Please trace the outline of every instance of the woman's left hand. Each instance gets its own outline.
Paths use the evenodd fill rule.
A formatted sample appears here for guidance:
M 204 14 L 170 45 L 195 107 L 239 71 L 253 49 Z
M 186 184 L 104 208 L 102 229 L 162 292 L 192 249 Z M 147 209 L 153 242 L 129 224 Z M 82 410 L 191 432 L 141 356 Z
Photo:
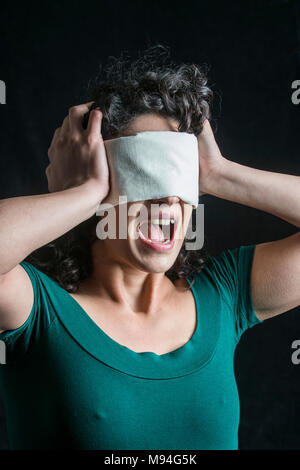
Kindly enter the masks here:
M 199 196 L 209 193 L 209 189 L 210 185 L 209 181 L 220 169 L 222 165 L 226 160 L 222 155 L 216 141 L 212 130 L 209 121 L 206 119 L 204 123 L 202 132 L 197 136 L 198 141 L 199 163 Z

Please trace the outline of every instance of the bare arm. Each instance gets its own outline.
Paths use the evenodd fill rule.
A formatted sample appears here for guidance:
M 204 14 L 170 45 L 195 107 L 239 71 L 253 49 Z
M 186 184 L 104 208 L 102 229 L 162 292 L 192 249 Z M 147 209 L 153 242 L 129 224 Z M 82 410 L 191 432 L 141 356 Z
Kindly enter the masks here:
M 50 161 L 47 171 L 49 194 L 10 198 L 0 201 L 0 330 L 14 329 L 22 325 L 28 316 L 33 302 L 33 293 L 31 283 L 26 273 L 19 263 L 33 251 L 59 237 L 93 215 L 96 211 L 98 205 L 108 192 L 109 188 L 108 177 L 108 170 L 104 146 L 101 134 L 101 112 L 93 111 L 90 116 L 89 125 L 86 131 L 82 131 L 81 124 L 83 115 L 88 109 L 86 104 L 71 109 L 61 128 L 56 131 L 48 153 Z
M 94 214 L 96 210 L 98 200 L 96 191 L 94 190 L 92 182 L 90 181 L 79 186 L 52 193 L 39 195 L 20 197 L 14 197 L 0 201 L 0 275 L 3 276 L 13 269 L 18 263 L 28 256 L 31 252 L 57 238 Z
M 213 195 L 234 202 L 246 205 L 272 214 L 300 228 L 300 177 L 292 175 L 271 172 L 254 169 L 228 160 L 222 156 L 214 138 L 210 125 L 207 121 L 202 132 L 198 138 L 199 146 L 200 172 L 200 192 Z M 252 295 L 254 308 L 258 317 L 264 319 L 274 316 L 296 307 L 300 304 L 300 231 L 283 239 L 257 245 L 254 255 L 251 282 Z

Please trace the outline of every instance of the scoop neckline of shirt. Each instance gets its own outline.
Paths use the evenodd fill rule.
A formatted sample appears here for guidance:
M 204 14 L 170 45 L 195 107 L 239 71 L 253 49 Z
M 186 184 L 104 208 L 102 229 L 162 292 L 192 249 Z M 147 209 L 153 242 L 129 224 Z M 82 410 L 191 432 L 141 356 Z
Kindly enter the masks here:
M 192 285 L 191 290 L 195 304 L 196 310 L 196 327 L 192 335 L 188 341 L 181 346 L 173 350 L 166 353 L 160 354 L 150 351 L 137 352 L 115 340 L 102 329 L 92 318 L 82 306 L 70 293 L 66 291 L 68 295 L 76 304 L 76 308 L 79 308 L 82 312 L 82 314 L 86 316 L 87 320 L 91 322 L 91 326 L 97 330 L 100 335 L 104 337 L 106 341 L 110 343 L 115 347 L 128 351 L 132 355 L 143 355 L 145 358 L 148 354 L 162 359 L 167 356 L 175 353 L 179 355 L 181 349 L 183 349 L 194 337 L 199 335 L 199 303 L 197 298 L 193 290 L 193 286 Z M 191 287 L 191 282 L 187 277 L 186 280 Z
M 59 289 L 59 294 L 69 299 L 74 307 L 73 309 L 61 308 L 61 302 L 60 295 L 54 296 L 53 303 L 57 315 L 67 331 L 83 349 L 99 361 L 120 372 L 140 378 L 151 379 L 170 379 L 188 375 L 207 365 L 213 357 L 219 337 L 219 320 L 216 321 L 216 315 L 209 315 L 201 314 L 200 300 L 196 290 L 198 281 L 197 276 L 192 286 L 190 279 L 185 278 L 190 285 L 196 306 L 197 324 L 193 335 L 185 344 L 174 350 L 161 355 L 151 352 L 136 352 L 122 345 L 109 336 L 99 327 L 78 302 L 64 289 L 51 279 Z

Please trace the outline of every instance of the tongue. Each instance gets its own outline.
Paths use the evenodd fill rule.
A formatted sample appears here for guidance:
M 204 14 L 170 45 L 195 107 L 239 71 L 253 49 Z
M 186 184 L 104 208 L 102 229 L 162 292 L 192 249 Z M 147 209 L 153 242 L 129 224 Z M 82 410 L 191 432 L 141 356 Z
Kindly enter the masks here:
M 157 242 L 163 242 L 165 238 L 163 233 L 159 225 L 155 225 L 147 222 L 141 224 L 140 229 L 140 230 L 144 236 L 152 241 Z

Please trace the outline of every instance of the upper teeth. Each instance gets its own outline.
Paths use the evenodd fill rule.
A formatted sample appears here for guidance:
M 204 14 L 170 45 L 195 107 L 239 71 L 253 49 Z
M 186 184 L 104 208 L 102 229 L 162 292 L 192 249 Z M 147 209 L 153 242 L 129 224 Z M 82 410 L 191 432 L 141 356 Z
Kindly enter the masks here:
M 153 219 L 152 223 L 156 225 L 167 225 L 174 224 L 174 219 Z

